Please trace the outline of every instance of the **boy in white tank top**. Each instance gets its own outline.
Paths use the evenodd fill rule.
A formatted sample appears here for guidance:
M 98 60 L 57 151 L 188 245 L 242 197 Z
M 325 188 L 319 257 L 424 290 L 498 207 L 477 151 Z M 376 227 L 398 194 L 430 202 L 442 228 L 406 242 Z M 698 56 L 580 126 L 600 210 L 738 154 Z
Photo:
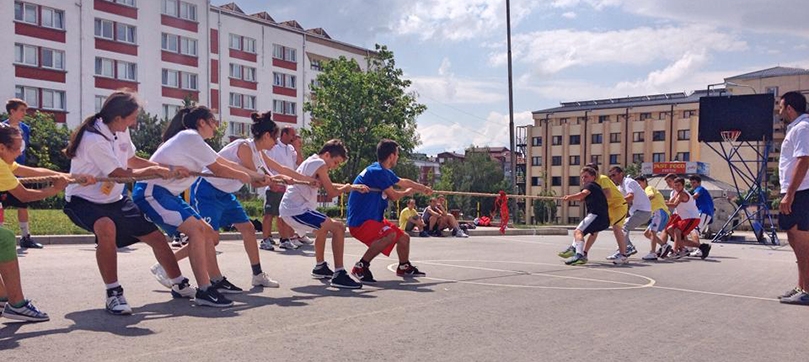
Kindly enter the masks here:
M 711 248 L 710 244 L 701 244 L 683 237 L 687 235 L 699 225 L 699 211 L 696 205 L 695 199 L 684 189 L 685 181 L 683 177 L 677 177 L 673 183 L 673 191 L 674 195 L 666 205 L 675 209 L 679 219 L 667 226 L 667 231 L 674 239 L 674 249 L 678 251 L 677 255 L 685 255 L 680 251 L 686 247 L 698 247 L 702 253 L 701 259 L 705 259 L 708 255 Z

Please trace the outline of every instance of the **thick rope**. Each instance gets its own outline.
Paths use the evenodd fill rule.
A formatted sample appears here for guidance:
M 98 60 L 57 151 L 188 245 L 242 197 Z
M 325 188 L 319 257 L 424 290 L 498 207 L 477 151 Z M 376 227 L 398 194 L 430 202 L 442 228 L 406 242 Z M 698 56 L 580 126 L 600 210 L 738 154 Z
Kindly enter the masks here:
M 161 177 L 157 175 L 148 175 L 150 176 L 124 177 L 96 177 L 97 182 L 130 183 L 147 180 L 160 179 Z M 17 179 L 23 184 L 43 184 L 52 183 L 53 180 L 61 176 L 38 176 L 36 177 L 26 177 Z M 189 172 L 190 177 L 201 177 L 227 179 L 235 179 L 235 178 L 224 176 L 219 176 L 211 174 L 196 172 Z M 85 180 L 80 178 L 73 178 L 68 181 L 71 184 L 85 183 Z M 293 180 L 293 184 L 297 184 L 310 185 L 311 183 L 307 181 Z M 279 180 L 272 182 L 278 184 L 287 184 L 286 182 Z

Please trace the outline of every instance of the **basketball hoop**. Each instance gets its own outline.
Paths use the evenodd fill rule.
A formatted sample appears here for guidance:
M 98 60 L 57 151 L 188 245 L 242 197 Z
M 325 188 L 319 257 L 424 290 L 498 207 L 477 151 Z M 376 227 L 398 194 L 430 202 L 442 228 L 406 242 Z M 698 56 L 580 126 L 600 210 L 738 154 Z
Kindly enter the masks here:
M 720 131 L 720 134 L 724 142 L 726 142 L 732 144 L 736 142 L 738 138 L 741 134 L 741 130 L 723 130 L 725 131 Z

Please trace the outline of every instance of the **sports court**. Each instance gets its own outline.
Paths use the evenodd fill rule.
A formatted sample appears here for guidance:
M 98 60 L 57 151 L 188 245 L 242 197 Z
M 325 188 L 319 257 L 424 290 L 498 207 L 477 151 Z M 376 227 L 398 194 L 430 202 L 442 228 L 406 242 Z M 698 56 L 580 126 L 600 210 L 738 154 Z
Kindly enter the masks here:
M 252 290 L 233 297 L 237 306 L 223 310 L 194 306 L 187 300 L 173 300 L 148 272 L 155 259 L 144 245 L 119 253 L 119 277 L 135 313 L 130 316 L 111 316 L 104 311 L 104 289 L 96 270 L 93 245 L 52 245 L 44 251 L 32 250 L 20 258 L 26 294 L 51 316 L 51 322 L 19 325 L 0 318 L 0 347 L 4 361 L 197 361 L 225 359 L 237 361 L 395 361 L 555 361 L 578 360 L 608 361 L 735 360 L 804 360 L 809 351 L 805 334 L 809 308 L 779 304 L 774 297 L 795 285 L 796 271 L 792 249 L 751 243 L 715 244 L 709 259 L 688 258 L 677 261 L 643 262 L 635 255 L 628 266 L 616 267 L 603 259 L 616 248 L 612 235 L 603 234 L 590 252 L 590 264 L 576 267 L 565 266 L 556 254 L 570 243 L 570 236 L 483 236 L 467 238 L 414 238 L 412 259 L 429 277 L 404 281 L 391 272 L 396 259 L 378 258 L 371 268 L 379 282 L 359 290 L 335 290 L 308 276 L 314 262 L 311 245 L 293 252 L 261 252 L 266 271 L 282 284 L 280 289 Z M 240 241 L 225 241 L 218 247 L 220 267 L 234 284 L 249 288 L 249 266 Z M 365 249 L 358 241 L 347 239 L 346 262 L 352 265 Z M 180 265 L 190 277 L 187 260 Z

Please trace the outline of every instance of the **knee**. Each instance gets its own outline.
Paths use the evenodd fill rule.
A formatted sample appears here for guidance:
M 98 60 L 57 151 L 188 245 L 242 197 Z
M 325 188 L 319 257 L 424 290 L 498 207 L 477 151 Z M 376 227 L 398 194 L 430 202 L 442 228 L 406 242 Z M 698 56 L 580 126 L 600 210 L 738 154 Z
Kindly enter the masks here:
M 105 217 L 100 219 L 95 222 L 93 227 L 95 235 L 97 236 L 99 244 L 111 242 L 115 242 L 116 234 L 116 226 L 114 222 L 110 219 Z

